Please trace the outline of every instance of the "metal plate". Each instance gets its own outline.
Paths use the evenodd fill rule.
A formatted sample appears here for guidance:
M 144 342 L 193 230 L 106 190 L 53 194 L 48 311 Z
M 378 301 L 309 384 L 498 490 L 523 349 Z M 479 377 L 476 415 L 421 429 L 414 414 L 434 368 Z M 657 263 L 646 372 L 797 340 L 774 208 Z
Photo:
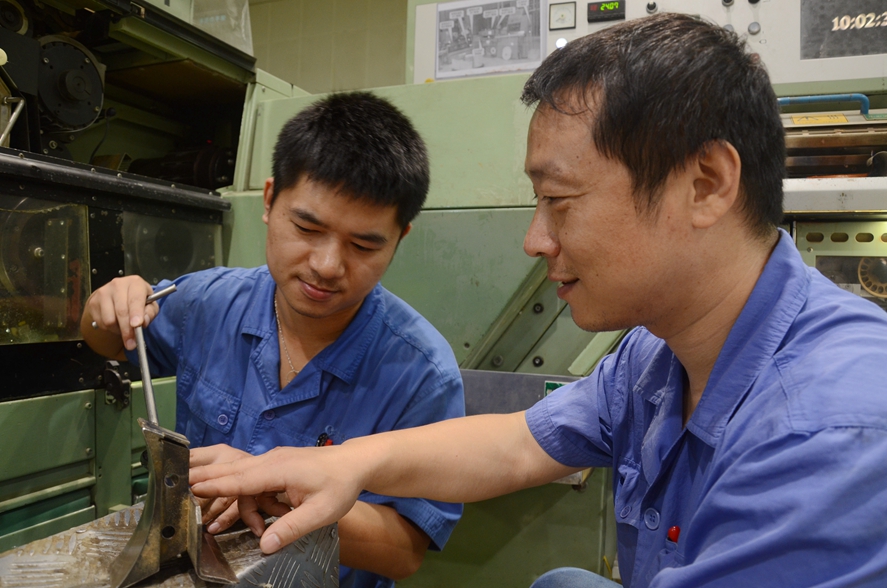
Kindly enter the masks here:
M 143 505 L 137 505 L 92 522 L 0 554 L 0 588 L 103 588 L 109 586 L 109 566 L 135 530 Z M 270 556 L 261 554 L 258 539 L 247 529 L 216 536 L 221 550 L 238 577 L 237 588 L 304 588 L 331 588 L 339 586 L 339 546 L 337 525 L 330 525 L 308 535 Z M 205 588 L 206 584 L 196 577 L 189 559 L 186 555 L 176 564 L 162 568 L 160 572 L 139 585 L 145 587 Z

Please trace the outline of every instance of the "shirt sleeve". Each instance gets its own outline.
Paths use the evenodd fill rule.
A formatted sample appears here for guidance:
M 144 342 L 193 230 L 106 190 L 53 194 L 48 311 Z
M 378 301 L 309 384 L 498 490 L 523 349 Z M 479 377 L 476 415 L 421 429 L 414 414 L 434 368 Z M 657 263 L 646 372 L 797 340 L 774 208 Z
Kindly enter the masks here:
M 393 507 L 401 516 L 410 520 L 427 534 L 431 540 L 430 548 L 437 551 L 441 550 L 449 538 L 461 516 L 463 509 L 462 504 L 415 498 L 402 498 L 386 496 L 365 491 L 359 497 L 361 501 Z M 452 373 L 441 376 L 437 385 L 420 385 L 416 396 L 399 420 L 395 430 L 415 427 L 465 415 L 463 383 L 455 366 Z
M 625 409 L 628 377 L 625 372 L 629 357 L 632 353 L 637 331 L 633 331 L 622 342 L 616 352 L 605 357 L 589 376 L 559 388 L 530 408 L 526 414 L 526 420 L 531 432 L 538 443 L 553 459 L 567 466 L 580 468 L 613 466 L 613 424 L 619 422 Z
M 766 440 L 739 456 L 717 475 L 686 529 L 682 530 L 673 566 L 659 571 L 649 586 L 656 588 L 730 586 L 781 587 L 881 587 L 887 574 L 887 513 L 887 432 L 881 427 L 831 427 L 814 433 L 794 433 Z

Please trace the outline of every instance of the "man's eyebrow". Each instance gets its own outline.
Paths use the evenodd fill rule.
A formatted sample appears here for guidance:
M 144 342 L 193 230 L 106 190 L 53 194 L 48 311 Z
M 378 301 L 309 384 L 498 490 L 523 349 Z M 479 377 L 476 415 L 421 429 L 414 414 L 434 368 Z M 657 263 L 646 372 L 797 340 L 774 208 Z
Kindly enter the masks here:
M 312 212 L 298 208 L 294 208 L 290 210 L 291 216 L 303 221 L 320 227 L 325 229 L 330 228 L 328 224 L 322 221 Z M 366 233 L 351 233 L 350 237 L 363 241 L 379 245 L 384 245 L 388 243 L 389 239 L 380 233 L 372 232 Z
M 294 208 L 290 210 L 290 214 L 297 219 L 316 225 L 322 228 L 328 228 L 328 225 L 319 219 L 316 215 L 309 211 L 298 208 Z
M 375 244 L 382 246 L 388 243 L 388 238 L 381 234 L 373 232 L 368 233 L 351 233 L 352 237 L 359 240 Z

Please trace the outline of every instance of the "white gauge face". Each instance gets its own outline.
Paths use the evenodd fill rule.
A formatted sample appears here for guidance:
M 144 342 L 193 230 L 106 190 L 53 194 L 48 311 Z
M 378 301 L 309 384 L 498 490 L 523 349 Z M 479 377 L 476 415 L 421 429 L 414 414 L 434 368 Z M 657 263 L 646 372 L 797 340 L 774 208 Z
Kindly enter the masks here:
M 551 4 L 549 8 L 549 30 L 571 29 L 576 27 L 576 2 L 569 2 L 567 3 Z

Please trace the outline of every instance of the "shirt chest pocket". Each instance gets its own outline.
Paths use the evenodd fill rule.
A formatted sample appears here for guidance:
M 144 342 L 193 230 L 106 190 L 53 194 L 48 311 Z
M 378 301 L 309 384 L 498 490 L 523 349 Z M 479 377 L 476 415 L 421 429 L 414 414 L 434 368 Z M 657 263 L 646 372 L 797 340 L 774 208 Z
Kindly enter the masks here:
M 220 443 L 230 443 L 240 407 L 241 399 L 202 379 L 198 379 L 185 396 L 180 398 L 179 415 L 177 419 L 177 429 L 187 437 L 193 447 L 205 446 Z
M 628 524 L 639 529 L 642 522 L 641 508 L 646 488 L 638 467 L 631 464 L 623 463 L 618 467 L 614 491 L 614 504 L 617 523 Z

